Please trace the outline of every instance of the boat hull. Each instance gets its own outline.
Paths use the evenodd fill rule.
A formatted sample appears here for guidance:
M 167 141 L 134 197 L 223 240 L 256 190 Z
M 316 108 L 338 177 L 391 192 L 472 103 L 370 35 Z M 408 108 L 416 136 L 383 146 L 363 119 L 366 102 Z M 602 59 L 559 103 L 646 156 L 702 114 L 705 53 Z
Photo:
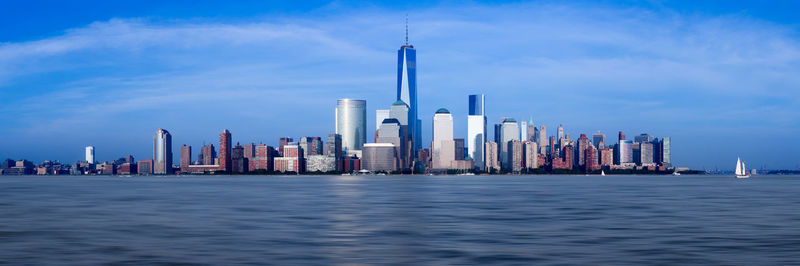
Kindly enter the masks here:
M 751 176 L 749 175 L 736 175 L 736 178 L 748 178 Z

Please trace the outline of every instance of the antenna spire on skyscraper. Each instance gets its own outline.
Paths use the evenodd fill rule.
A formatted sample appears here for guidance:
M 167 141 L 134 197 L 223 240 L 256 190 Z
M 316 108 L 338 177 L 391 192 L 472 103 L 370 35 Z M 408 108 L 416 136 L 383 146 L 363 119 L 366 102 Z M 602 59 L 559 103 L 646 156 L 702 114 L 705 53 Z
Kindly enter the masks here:
M 405 45 L 408 45 L 408 14 L 406 14 L 406 25 L 405 23 L 406 28 L 405 41 Z

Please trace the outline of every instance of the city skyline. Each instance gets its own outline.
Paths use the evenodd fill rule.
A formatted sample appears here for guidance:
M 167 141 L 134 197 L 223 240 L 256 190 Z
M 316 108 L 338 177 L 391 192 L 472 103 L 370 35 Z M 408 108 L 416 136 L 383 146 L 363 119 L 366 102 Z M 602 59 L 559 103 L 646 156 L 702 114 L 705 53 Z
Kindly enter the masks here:
M 4 113 L 13 114 L 0 121 L 6 124 L 0 157 L 38 161 L 54 159 L 70 162 L 83 158 L 84 146 L 95 146 L 97 161 L 108 161 L 128 154 L 147 159 L 148 136 L 157 128 L 167 128 L 175 137 L 172 154 L 179 154 L 179 144 L 201 147 L 200 143 L 215 143 L 214 135 L 226 127 L 237 133 L 237 140 L 274 145 L 279 136 L 326 136 L 335 130 L 329 111 L 338 98 L 367 99 L 366 128 L 373 129 L 374 111 L 392 105 L 394 85 L 393 51 L 402 44 L 404 13 L 380 11 L 396 17 L 376 20 L 388 33 L 375 33 L 372 27 L 364 31 L 365 36 L 351 42 L 337 43 L 335 29 L 305 25 L 287 30 L 280 21 L 200 23 L 194 26 L 226 33 L 226 27 L 243 28 L 254 33 L 319 33 L 319 43 L 347 49 L 352 43 L 361 50 L 345 50 L 367 58 L 365 63 L 344 60 L 337 55 L 321 58 L 341 62 L 344 67 L 362 65 L 363 72 L 330 80 L 329 70 L 340 65 L 317 68 L 315 72 L 269 67 L 279 61 L 267 60 L 238 65 L 226 64 L 221 72 L 196 72 L 213 74 L 197 92 L 191 93 L 180 88 L 201 84 L 198 76 L 180 69 L 193 67 L 187 62 L 170 62 L 161 66 L 164 73 L 144 71 L 139 68 L 149 64 L 139 60 L 163 54 L 164 45 L 181 43 L 154 44 L 149 34 L 171 36 L 186 34 L 192 36 L 191 23 L 161 24 L 152 21 L 116 20 L 100 22 L 52 37 L 25 41 L 1 39 L 0 52 L 4 68 L 16 67 L 27 56 L 57 64 L 51 68 L 20 69 L 31 73 L 4 73 L 0 78 L 0 87 L 9 89 L 9 97 L 2 99 Z M 483 57 L 496 56 L 495 60 L 509 65 L 489 64 L 492 71 L 520 65 L 513 58 L 530 55 L 518 50 L 511 54 L 497 55 L 485 46 L 477 45 L 475 53 L 465 57 L 463 45 L 475 45 L 475 40 L 454 34 L 466 43 L 445 47 L 435 36 L 443 30 L 475 28 L 477 37 L 501 34 L 511 48 L 516 47 L 502 31 L 470 26 L 441 26 L 444 21 L 487 22 L 478 25 L 488 27 L 494 22 L 529 22 L 517 16 L 498 21 L 479 16 L 473 20 L 465 19 L 458 8 L 443 18 L 431 15 L 436 6 L 410 11 L 410 38 L 418 50 L 420 107 L 423 148 L 431 141 L 431 118 L 436 109 L 445 108 L 453 113 L 455 138 L 467 137 L 467 107 L 464 99 L 470 94 L 486 94 L 488 125 L 498 123 L 501 117 L 512 117 L 522 122 L 533 116 L 534 126 L 546 125 L 552 132 L 561 123 L 571 138 L 600 131 L 610 136 L 621 130 L 633 136 L 642 133 L 673 137 L 673 164 L 698 168 L 728 167 L 730 157 L 743 156 L 753 167 L 794 168 L 797 152 L 778 144 L 797 132 L 797 100 L 768 101 L 791 92 L 790 88 L 798 84 L 796 79 L 780 75 L 785 70 L 796 70 L 796 48 L 782 46 L 797 43 L 791 34 L 781 32 L 792 28 L 760 21 L 734 20 L 737 31 L 722 31 L 728 35 L 742 30 L 746 37 L 763 37 L 772 42 L 770 47 L 744 37 L 734 42 L 768 49 L 741 55 L 739 71 L 755 69 L 762 65 L 774 64 L 779 78 L 760 76 L 761 80 L 740 80 L 714 67 L 700 68 L 716 79 L 693 79 L 679 68 L 692 60 L 666 53 L 658 55 L 676 63 L 672 66 L 684 76 L 659 78 L 665 85 L 657 85 L 650 94 L 640 92 L 651 78 L 672 67 L 662 64 L 646 73 L 631 71 L 630 67 L 648 60 L 618 64 L 631 79 L 627 81 L 609 72 L 599 71 L 611 80 L 584 90 L 574 90 L 582 84 L 569 84 L 570 72 L 585 82 L 598 80 L 563 68 L 557 57 L 528 58 L 537 65 L 529 74 L 540 78 L 543 72 L 564 71 L 551 78 L 540 80 L 523 77 L 521 72 L 502 75 L 512 81 L 476 79 L 470 67 L 456 66 L 460 61 L 483 62 Z M 118 52 L 144 48 L 139 57 L 122 58 L 137 63 L 126 69 L 92 72 L 99 60 L 89 60 L 77 79 L 55 77 L 74 64 L 76 53 Z M 769 102 L 771 109 L 727 110 L 747 101 L 728 94 L 783 81 L 787 85 L 769 90 L 770 96 L 747 92 L 753 102 Z M 251 98 L 267 100 L 266 110 L 285 108 L 287 103 L 301 112 L 271 115 L 265 110 L 257 114 Z M 250 74 L 266 70 L 292 74 L 277 86 Z M 119 34 L 124 29 L 140 34 L 147 45 L 140 47 L 113 47 L 115 43 L 134 37 Z M 65 45 L 109 34 L 118 37 L 89 47 L 71 47 Z M 578 53 L 594 49 L 566 49 L 565 62 L 590 62 Z M 196 48 L 166 49 L 194 54 L 217 42 L 213 40 Z M 626 13 L 607 6 L 608 10 L 579 10 L 592 15 Z M 491 12 L 519 13 L 497 5 L 476 5 Z M 242 39 L 247 49 L 261 48 L 263 39 Z M 691 29 L 694 22 L 711 28 L 713 19 L 695 18 L 685 26 Z M 611 59 L 632 55 L 631 47 L 611 42 L 612 47 L 627 49 Z M 737 52 L 724 50 L 712 55 L 718 59 L 733 59 Z M 303 79 L 318 73 L 329 73 L 317 84 Z M 667 95 L 687 93 L 686 84 L 702 89 L 686 96 Z M 634 38 L 636 30 L 623 27 L 619 34 Z M 55 49 L 36 52 L 11 53 L 37 47 Z M 587 64 L 575 64 L 575 70 L 598 70 Z M 664 18 L 656 15 L 650 19 L 657 20 L 645 26 L 659 26 Z M 560 40 L 566 35 L 557 35 L 550 40 L 580 43 L 575 39 Z M 236 57 L 231 46 L 222 45 L 226 54 Z M 198 58 L 199 63 L 216 62 L 217 58 Z M 305 65 L 322 59 L 300 58 Z M 40 91 L 43 86 L 56 85 L 53 91 Z M 737 81 L 745 82 L 736 88 L 725 88 Z M 588 44 L 599 44 L 610 39 L 594 41 L 589 37 Z M 443 80 L 467 79 L 447 85 Z M 748 31 L 746 26 L 756 27 L 764 32 Z M 322 92 L 328 83 L 338 88 Z M 372 130 L 367 130 L 367 142 L 372 142 Z M 760 56 L 767 61 L 757 64 L 754 58 Z M 153 85 L 167 77 L 167 85 Z M 699 108 L 691 105 L 707 104 L 713 107 Z M 442 65 L 450 65 L 454 70 L 447 72 Z M 565 90 L 568 97 L 553 93 Z M 39 94 L 49 96 L 33 102 Z M 335 16 L 320 21 L 343 19 Z M 533 8 L 533 4 L 512 5 Z M 649 110 L 639 115 L 640 107 Z M 518 29 L 530 29 L 523 23 Z M 96 96 L 99 102 L 86 100 Z M 599 64 L 607 67 L 612 60 Z M 145 98 L 137 93 L 151 93 Z M 762 140 L 749 140 L 760 135 Z M 134 89 L 127 93 L 118 89 Z M 101 100 L 118 99 L 108 103 Z

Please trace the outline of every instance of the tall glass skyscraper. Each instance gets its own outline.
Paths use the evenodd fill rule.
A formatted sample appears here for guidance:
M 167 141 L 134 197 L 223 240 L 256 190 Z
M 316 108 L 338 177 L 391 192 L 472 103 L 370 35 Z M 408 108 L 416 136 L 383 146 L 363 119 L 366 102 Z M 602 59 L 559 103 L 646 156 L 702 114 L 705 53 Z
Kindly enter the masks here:
M 412 152 L 415 154 L 417 150 L 421 148 L 421 121 L 418 117 L 416 62 L 416 51 L 413 45 L 408 44 L 408 33 L 406 24 L 406 43 L 399 48 L 398 52 L 397 95 L 397 99 L 409 104 L 409 129 L 413 144 L 413 148 Z
M 350 155 L 354 152 L 361 149 L 366 141 L 366 100 L 344 99 L 339 99 L 337 103 L 336 112 L 336 134 L 341 135 L 342 141 L 342 149 Z
M 485 95 L 481 94 L 479 95 L 469 95 L 468 133 L 467 146 L 469 155 L 473 160 L 477 168 L 484 169 L 484 145 L 486 141 L 487 122 L 485 114 L 485 107 L 484 105 Z
M 153 138 L 153 171 L 154 174 L 173 174 L 174 172 L 172 168 L 172 143 L 171 134 L 166 130 L 162 129 L 158 129 Z

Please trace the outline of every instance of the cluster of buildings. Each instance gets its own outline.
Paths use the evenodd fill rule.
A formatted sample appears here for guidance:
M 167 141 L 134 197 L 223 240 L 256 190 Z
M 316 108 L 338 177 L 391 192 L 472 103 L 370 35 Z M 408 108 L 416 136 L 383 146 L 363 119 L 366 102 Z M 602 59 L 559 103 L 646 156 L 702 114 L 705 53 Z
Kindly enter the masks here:
M 494 139 L 488 140 L 485 107 L 485 94 L 468 95 L 467 138 L 455 138 L 453 128 L 454 116 L 444 107 L 433 113 L 432 142 L 425 149 L 421 140 L 422 126 L 418 111 L 416 63 L 416 49 L 406 41 L 398 51 L 396 101 L 385 109 L 376 110 L 376 127 L 374 132 L 368 132 L 366 125 L 367 104 L 365 100 L 349 99 L 338 99 L 335 109 L 335 132 L 328 135 L 325 142 L 319 137 L 303 137 L 296 141 L 290 137 L 280 138 L 277 146 L 251 143 L 233 145 L 231 132 L 225 130 L 220 133 L 218 147 L 211 144 L 202 146 L 194 158 L 192 146 L 181 145 L 178 166 L 173 163 L 172 135 L 166 130 L 158 129 L 153 137 L 153 159 L 135 161 L 130 155 L 111 162 L 96 163 L 93 146 L 86 147 L 85 160 L 69 165 L 47 161 L 37 166 L 28 161 L 5 160 L 0 167 L 1 174 L 152 174 L 251 173 L 357 172 L 422 173 L 457 171 L 469 171 L 526 173 L 536 169 L 551 172 L 562 170 L 591 172 L 603 169 L 627 169 L 664 170 L 671 167 L 670 150 L 670 138 L 656 138 L 644 133 L 630 140 L 620 131 L 615 145 L 607 144 L 605 134 L 599 133 L 593 134 L 591 140 L 585 133 L 573 140 L 560 125 L 554 135 L 548 136 L 546 126 L 535 127 L 533 121 L 519 122 L 507 116 L 494 126 Z M 367 134 L 374 134 L 374 143 L 367 143 Z

